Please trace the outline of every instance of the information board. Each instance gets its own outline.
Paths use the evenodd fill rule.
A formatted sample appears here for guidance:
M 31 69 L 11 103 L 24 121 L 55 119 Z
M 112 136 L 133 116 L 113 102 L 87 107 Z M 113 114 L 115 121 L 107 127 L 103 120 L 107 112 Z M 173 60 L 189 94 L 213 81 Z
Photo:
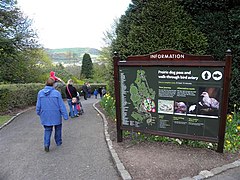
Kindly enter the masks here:
M 158 67 L 119 67 L 120 86 L 121 96 L 121 105 L 122 113 L 121 120 L 123 126 L 132 126 L 141 129 L 147 129 L 177 133 L 218 138 L 218 133 L 221 109 L 220 103 L 222 94 L 223 76 L 224 68 L 206 67 Z
M 212 142 L 218 142 L 218 152 L 222 152 L 224 141 L 227 111 L 231 65 L 232 57 L 228 54 L 225 61 L 217 61 L 211 56 L 198 56 L 186 54 L 175 50 L 162 50 L 161 51 L 142 56 L 130 56 L 125 60 L 121 60 L 115 55 L 114 62 L 114 69 L 115 87 L 118 142 L 122 142 L 122 130 L 128 130 L 148 133 L 166 136 L 197 140 L 202 140 Z

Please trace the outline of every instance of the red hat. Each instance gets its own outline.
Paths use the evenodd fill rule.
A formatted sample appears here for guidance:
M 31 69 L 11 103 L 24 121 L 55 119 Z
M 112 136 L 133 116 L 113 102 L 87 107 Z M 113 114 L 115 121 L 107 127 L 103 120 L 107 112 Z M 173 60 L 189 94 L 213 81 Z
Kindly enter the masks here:
M 58 77 L 55 76 L 55 72 L 53 71 L 50 72 L 50 77 L 54 79 L 56 81 L 60 80 L 58 78 Z

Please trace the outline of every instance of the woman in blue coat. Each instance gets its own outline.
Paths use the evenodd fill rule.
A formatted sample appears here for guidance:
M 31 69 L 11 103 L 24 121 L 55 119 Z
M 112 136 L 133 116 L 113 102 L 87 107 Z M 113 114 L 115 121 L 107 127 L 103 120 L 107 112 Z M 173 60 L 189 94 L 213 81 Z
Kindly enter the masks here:
M 55 80 L 51 77 L 47 80 L 45 88 L 39 91 L 38 94 L 36 106 L 36 111 L 38 116 L 39 115 L 40 116 L 41 124 L 43 125 L 44 129 L 44 148 L 47 153 L 49 151 L 51 135 L 52 133 L 53 127 L 54 125 L 55 132 L 55 136 L 54 136 L 57 146 L 60 146 L 62 143 L 62 117 L 66 120 L 68 120 L 68 115 L 67 110 L 64 103 L 61 95 L 59 91 L 58 91 L 53 87 Z

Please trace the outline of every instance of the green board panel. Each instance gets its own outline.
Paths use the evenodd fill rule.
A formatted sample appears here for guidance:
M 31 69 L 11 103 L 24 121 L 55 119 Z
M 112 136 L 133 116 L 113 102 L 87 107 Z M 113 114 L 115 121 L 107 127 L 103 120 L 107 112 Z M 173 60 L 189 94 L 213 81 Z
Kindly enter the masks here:
M 165 132 L 217 138 L 220 121 L 223 79 L 224 67 L 167 67 L 157 66 L 147 67 L 119 66 L 120 88 L 121 116 L 122 126 L 133 127 L 139 129 L 146 129 Z

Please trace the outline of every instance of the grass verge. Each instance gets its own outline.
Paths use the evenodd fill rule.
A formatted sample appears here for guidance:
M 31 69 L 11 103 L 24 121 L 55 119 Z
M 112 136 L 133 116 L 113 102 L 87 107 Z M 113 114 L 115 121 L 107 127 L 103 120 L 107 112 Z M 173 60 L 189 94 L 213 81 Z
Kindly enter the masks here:
M 2 116 L 0 116 L 0 126 L 1 126 L 6 122 L 12 118 L 12 116 L 6 115 Z

